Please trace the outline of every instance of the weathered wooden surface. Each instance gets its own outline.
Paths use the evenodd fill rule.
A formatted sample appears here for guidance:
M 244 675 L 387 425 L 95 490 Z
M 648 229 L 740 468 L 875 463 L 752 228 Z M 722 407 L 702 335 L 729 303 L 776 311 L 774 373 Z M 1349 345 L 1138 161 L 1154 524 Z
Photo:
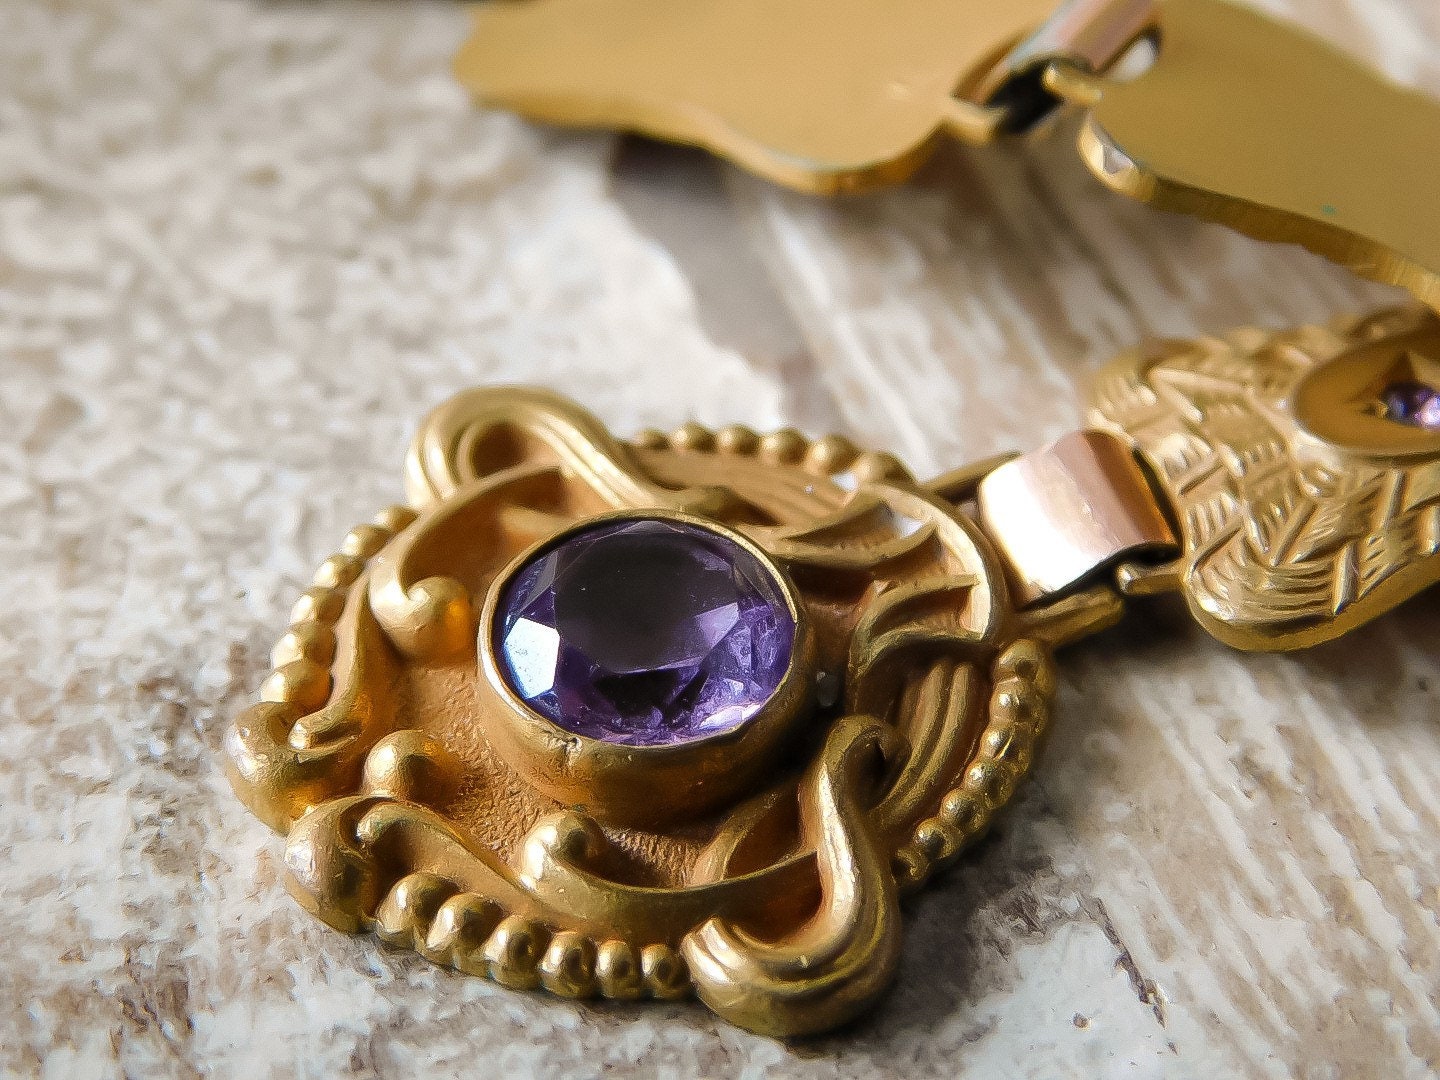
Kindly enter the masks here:
M 1298 656 L 1245 657 L 1207 640 L 1173 604 L 1156 604 L 1066 657 L 1062 711 L 1038 775 L 993 837 L 913 906 L 901 981 L 874 1017 L 849 1031 L 792 1049 L 723 1027 L 697 1006 L 587 1008 L 507 991 L 321 928 L 292 905 L 278 882 L 279 844 L 230 797 L 216 762 L 222 728 L 253 694 L 293 594 L 348 527 L 395 497 L 408 430 L 426 407 L 472 382 L 532 380 L 578 395 L 621 430 L 689 419 L 832 430 L 900 451 L 921 473 L 1057 434 L 1078 421 L 1085 379 L 1112 352 L 1145 336 L 1315 320 L 1393 298 L 1313 258 L 1130 205 L 1087 179 L 1062 130 L 1040 145 L 946 153 L 904 190 L 833 204 L 780 192 L 693 155 L 630 141 L 552 133 L 470 108 L 445 74 L 464 16 L 452 5 L 46 0 L 0 6 L 0 531 L 0 836 L 6 856 L 0 884 L 0 1071 L 55 1076 L 594 1075 L 605 1071 L 724 1075 L 1399 1077 L 1440 1070 L 1440 635 L 1429 595 L 1348 640 Z M 1440 93 L 1440 9 L 1428 0 L 1295 0 L 1274 5 L 1415 85 Z

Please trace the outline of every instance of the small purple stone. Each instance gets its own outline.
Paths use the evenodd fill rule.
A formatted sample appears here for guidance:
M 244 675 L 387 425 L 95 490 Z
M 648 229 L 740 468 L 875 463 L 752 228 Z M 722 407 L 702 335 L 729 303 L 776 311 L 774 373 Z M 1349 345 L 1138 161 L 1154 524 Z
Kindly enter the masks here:
M 569 536 L 524 565 L 505 587 L 496 610 L 495 644 L 503 676 L 528 706 L 569 732 L 612 743 L 642 746 L 674 745 L 734 730 L 752 718 L 774 694 L 789 667 L 797 629 L 780 582 L 764 564 L 741 545 L 709 529 L 659 518 L 605 522 Z
M 1440 390 L 1424 382 L 1408 380 L 1391 384 L 1384 391 L 1381 398 L 1386 417 L 1406 424 L 1431 430 L 1440 430 Z

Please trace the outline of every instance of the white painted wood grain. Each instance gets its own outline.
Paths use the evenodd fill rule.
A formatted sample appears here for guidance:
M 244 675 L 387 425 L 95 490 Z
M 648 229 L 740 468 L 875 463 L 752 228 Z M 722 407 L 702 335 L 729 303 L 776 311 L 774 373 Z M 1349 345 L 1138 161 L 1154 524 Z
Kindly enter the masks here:
M 600 136 L 549 133 L 469 106 L 445 74 L 464 16 L 453 4 L 45 0 L 0 6 L 0 588 L 8 609 L 0 657 L 0 926 L 0 1072 L 48 1076 L 772 1075 L 1048 1077 L 1421 1077 L 1440 1069 L 1440 638 L 1428 596 L 1345 641 L 1292 657 L 1244 657 L 1207 640 L 1173 604 L 1155 604 L 1066 656 L 1061 715 L 1038 775 L 993 837 L 912 905 L 901 981 L 872 1017 L 836 1036 L 791 1048 L 723 1027 L 697 1006 L 588 1008 L 504 990 L 317 926 L 278 885 L 278 843 L 229 796 L 216 764 L 220 731 L 253 693 L 293 593 L 349 526 L 399 494 L 403 446 L 424 408 L 475 381 L 535 381 L 574 393 L 621 430 L 690 419 L 833 430 L 901 451 L 922 473 L 1055 435 L 1079 421 L 1084 381 L 1111 353 L 1144 337 L 1319 319 L 1394 297 L 1313 258 L 1127 203 L 1088 179 L 1063 129 L 1032 145 L 945 152 L 909 186 L 831 203 L 781 192 L 689 153 Z M 1440 94 L 1440 8 L 1427 0 L 1300 0 L 1270 3 L 1403 79 Z

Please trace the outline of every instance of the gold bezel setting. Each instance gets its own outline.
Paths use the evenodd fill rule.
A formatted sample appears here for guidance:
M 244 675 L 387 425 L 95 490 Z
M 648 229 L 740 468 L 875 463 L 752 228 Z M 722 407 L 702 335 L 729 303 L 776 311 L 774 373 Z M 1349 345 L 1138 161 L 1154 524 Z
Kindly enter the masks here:
M 680 511 L 649 510 L 607 513 L 580 521 L 518 555 L 497 577 L 488 591 L 477 636 L 482 692 L 480 707 L 490 717 L 488 732 L 507 762 L 540 790 L 562 804 L 580 805 L 602 822 L 634 827 L 653 825 L 668 818 L 693 819 L 751 789 L 773 768 L 813 703 L 816 676 L 815 649 L 809 618 L 790 579 L 763 548 L 736 530 Z M 779 685 L 760 710 L 733 729 L 668 745 L 648 746 L 622 745 L 567 730 L 530 707 L 516 692 L 502 669 L 495 640 L 499 605 L 509 583 L 535 559 L 569 539 L 612 523 L 666 520 L 700 529 L 745 551 L 759 563 L 779 588 L 794 627 L 790 659 Z

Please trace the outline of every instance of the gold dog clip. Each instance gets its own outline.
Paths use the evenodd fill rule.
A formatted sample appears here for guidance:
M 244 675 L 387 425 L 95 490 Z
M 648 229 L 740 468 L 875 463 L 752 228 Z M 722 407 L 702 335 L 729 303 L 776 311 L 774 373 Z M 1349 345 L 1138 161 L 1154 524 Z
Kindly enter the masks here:
M 624 128 L 704 147 L 781 184 L 812 192 L 856 191 L 900 181 L 947 135 L 978 143 L 1030 129 L 1064 103 L 1089 109 L 1080 140 L 1084 161 L 1107 185 L 1130 196 L 1218 222 L 1259 238 L 1298 243 L 1367 277 L 1404 287 L 1432 307 L 1440 307 L 1440 214 L 1433 213 L 1435 163 L 1440 160 L 1440 103 L 1401 88 L 1293 26 L 1224 0 L 1074 0 L 1052 11 L 1052 0 L 790 0 L 782 5 L 758 0 L 494 0 L 476 7 L 474 31 L 456 59 L 456 74 L 481 100 L 553 123 Z M 1143 38 L 1155 49 L 1150 68 L 1126 81 L 1119 62 Z

